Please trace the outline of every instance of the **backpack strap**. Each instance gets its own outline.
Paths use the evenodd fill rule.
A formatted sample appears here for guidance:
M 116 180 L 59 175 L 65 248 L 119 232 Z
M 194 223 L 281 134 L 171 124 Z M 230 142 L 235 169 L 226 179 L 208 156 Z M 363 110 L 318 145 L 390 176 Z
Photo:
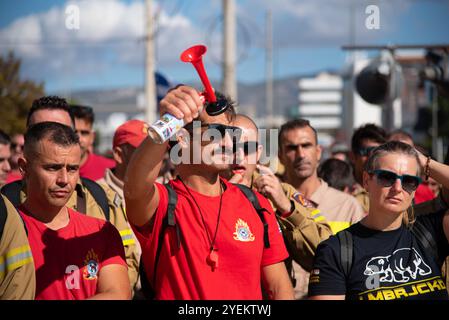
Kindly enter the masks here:
M 250 188 L 245 185 L 239 184 L 235 184 L 242 192 L 245 196 L 251 203 L 256 211 L 263 224 L 264 230 L 264 244 L 265 248 L 269 248 L 270 246 L 269 238 L 268 225 L 264 215 L 264 212 L 270 212 L 264 208 L 261 207 L 256 195 L 251 188 Z
M 340 244 L 340 251 L 341 265 L 345 276 L 347 279 L 351 270 L 353 259 L 353 240 L 352 235 L 349 231 L 345 230 L 343 230 L 337 233 L 337 234 Z
M 0 240 L 1 240 L 3 233 L 4 228 L 6 223 L 7 215 L 7 209 L 4 200 L 2 196 L 0 196 Z
M 23 187 L 23 181 L 21 180 L 17 180 L 5 185 L 1 189 L 1 193 L 6 196 L 11 203 L 16 207 L 18 207 L 21 205 L 20 194 L 21 191 Z
M 157 275 L 157 270 L 159 259 L 161 252 L 163 244 L 163 240 L 167 227 L 174 227 L 176 231 L 177 240 L 178 248 L 180 247 L 181 243 L 180 231 L 179 227 L 176 223 L 175 214 L 175 209 L 177 204 L 178 198 L 176 193 L 168 183 L 164 185 L 168 193 L 168 204 L 166 214 L 163 220 L 161 228 L 157 242 L 157 246 L 155 260 L 153 270 L 152 285 L 148 280 L 143 263 L 141 258 L 139 269 L 139 273 L 141 280 L 142 290 L 144 294 L 147 299 L 154 299 L 155 295 L 155 287 Z
M 420 220 L 416 220 L 411 227 L 410 230 L 415 236 L 419 242 L 423 245 L 424 249 L 426 252 L 430 252 L 437 260 L 440 266 L 442 263 L 437 250 L 437 244 L 434 238 L 434 237 L 422 223 Z
M 106 193 L 102 187 L 97 183 L 94 181 L 87 178 L 81 177 L 81 179 L 82 183 L 91 194 L 94 198 L 98 205 L 100 206 L 104 213 L 107 221 L 110 221 L 110 214 L 108 200 Z

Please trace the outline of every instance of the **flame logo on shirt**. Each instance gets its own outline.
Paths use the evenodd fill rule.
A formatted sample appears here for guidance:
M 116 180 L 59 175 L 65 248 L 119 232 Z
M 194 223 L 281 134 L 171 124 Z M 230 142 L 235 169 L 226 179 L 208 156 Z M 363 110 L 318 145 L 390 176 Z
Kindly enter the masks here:
M 234 234 L 234 240 L 242 241 L 243 242 L 247 242 L 254 241 L 255 237 L 250 230 L 248 224 L 244 221 L 242 219 L 238 219 L 235 226 L 236 230 L 233 234 Z
M 93 280 L 97 279 L 97 275 L 99 270 L 98 257 L 92 248 L 88 252 L 84 261 L 85 269 L 84 268 L 83 275 L 84 279 L 89 280 Z

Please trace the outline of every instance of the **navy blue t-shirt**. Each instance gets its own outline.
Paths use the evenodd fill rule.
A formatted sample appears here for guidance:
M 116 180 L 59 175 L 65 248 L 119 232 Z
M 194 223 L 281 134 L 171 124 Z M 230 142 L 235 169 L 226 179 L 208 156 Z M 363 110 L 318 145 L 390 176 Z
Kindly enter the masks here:
M 449 253 L 449 245 L 444 233 L 442 222 L 445 211 L 421 216 L 417 218 L 434 237 L 438 247 L 437 251 L 440 259 L 425 250 L 412 232 L 404 225 L 398 229 L 389 231 L 372 230 L 364 226 L 359 222 L 346 229 L 353 235 L 353 259 L 352 266 L 347 279 L 344 274 L 340 256 L 340 242 L 336 236 L 332 236 L 318 246 L 313 268 L 310 274 L 309 291 L 309 296 L 322 295 L 346 295 L 346 299 L 353 300 L 432 299 L 449 299 L 444 280 L 441 275 L 441 262 Z

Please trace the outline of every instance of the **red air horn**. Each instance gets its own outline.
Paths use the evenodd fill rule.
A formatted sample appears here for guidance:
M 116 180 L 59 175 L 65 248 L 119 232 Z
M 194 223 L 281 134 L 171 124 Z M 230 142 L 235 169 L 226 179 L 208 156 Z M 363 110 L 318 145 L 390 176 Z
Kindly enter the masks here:
M 204 92 L 200 94 L 205 97 L 206 105 L 205 110 L 209 115 L 214 116 L 222 113 L 226 110 L 228 106 L 227 102 L 224 98 L 217 99 L 211 85 L 207 75 L 203 64 L 202 57 L 207 51 L 207 47 L 203 45 L 196 45 L 187 49 L 182 53 L 180 57 L 181 61 L 186 62 L 192 63 L 194 67 L 199 75 L 202 82 L 205 88 Z

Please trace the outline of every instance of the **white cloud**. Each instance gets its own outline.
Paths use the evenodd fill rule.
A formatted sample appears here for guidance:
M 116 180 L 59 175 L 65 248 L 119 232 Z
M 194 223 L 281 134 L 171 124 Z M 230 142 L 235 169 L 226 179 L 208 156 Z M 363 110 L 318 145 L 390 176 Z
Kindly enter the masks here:
M 375 40 L 395 29 L 395 19 L 397 15 L 407 9 L 410 4 L 409 0 L 386 1 L 382 0 L 363 1 L 355 0 L 301 0 L 279 0 L 275 1 L 265 0 L 249 0 L 239 6 L 239 15 L 244 22 L 245 18 L 254 19 L 252 8 L 257 7 L 259 12 L 264 13 L 268 10 L 272 10 L 274 43 L 277 48 L 296 48 L 330 46 L 338 46 L 349 43 L 350 39 L 351 19 L 354 19 L 354 32 L 356 37 L 356 41 L 360 43 L 367 43 Z M 381 25 L 380 30 L 374 31 L 368 30 L 365 26 L 365 20 L 367 16 L 364 9 L 371 4 L 378 5 L 380 9 Z
M 68 1 L 62 6 L 54 7 L 45 12 L 19 18 L 4 28 L 0 30 L 0 54 L 11 49 L 24 60 L 24 66 L 31 66 L 35 74 L 39 67 L 49 76 L 69 70 L 74 73 L 81 74 L 97 73 L 105 68 L 124 63 L 136 66 L 142 66 L 144 61 L 144 1 L 125 3 L 118 0 L 83 0 L 74 2 Z M 162 65 L 179 61 L 179 53 L 188 45 L 195 42 L 195 36 L 198 32 L 189 19 L 179 13 L 170 16 L 161 8 L 158 15 L 157 41 L 159 56 L 158 62 Z M 79 30 L 66 28 L 66 21 L 69 17 L 66 11 L 66 7 L 71 4 L 78 6 L 80 17 Z M 155 4 L 155 11 L 159 7 Z

